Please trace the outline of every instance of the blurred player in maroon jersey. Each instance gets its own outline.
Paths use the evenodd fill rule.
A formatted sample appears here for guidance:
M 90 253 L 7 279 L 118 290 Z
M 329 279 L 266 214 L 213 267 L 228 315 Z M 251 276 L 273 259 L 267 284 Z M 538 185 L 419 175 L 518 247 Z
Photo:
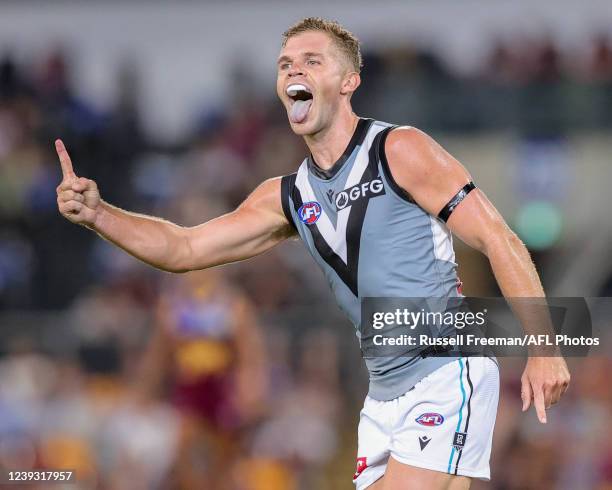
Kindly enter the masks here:
M 228 284 L 220 270 L 211 270 L 178 277 L 168 277 L 157 307 L 155 331 L 149 343 L 143 362 L 142 391 L 148 395 L 165 392 L 181 413 L 182 427 L 175 475 L 181 488 L 222 488 L 236 447 L 240 440 L 238 434 L 262 413 L 266 394 L 265 351 L 253 310 L 243 295 Z

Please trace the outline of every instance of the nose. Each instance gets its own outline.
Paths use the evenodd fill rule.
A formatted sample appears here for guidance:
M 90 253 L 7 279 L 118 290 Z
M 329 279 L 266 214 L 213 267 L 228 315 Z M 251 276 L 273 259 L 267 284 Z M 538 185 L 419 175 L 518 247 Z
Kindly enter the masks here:
M 290 70 L 288 71 L 288 75 L 289 77 L 293 77 L 297 76 L 304 75 L 304 73 L 301 65 L 297 63 L 292 63 Z

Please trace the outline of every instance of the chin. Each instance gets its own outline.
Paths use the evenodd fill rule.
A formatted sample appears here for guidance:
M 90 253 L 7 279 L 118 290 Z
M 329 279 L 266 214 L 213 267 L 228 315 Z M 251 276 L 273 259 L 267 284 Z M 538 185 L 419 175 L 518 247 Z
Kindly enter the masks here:
M 320 129 L 318 124 L 316 120 L 309 115 L 305 121 L 301 123 L 293 123 L 288 119 L 291 128 L 294 133 L 299 136 L 306 136 L 316 134 Z
M 309 126 L 308 122 L 302 123 L 291 123 L 290 121 L 290 126 L 295 135 L 301 136 L 305 136 L 313 133 L 313 132 Z

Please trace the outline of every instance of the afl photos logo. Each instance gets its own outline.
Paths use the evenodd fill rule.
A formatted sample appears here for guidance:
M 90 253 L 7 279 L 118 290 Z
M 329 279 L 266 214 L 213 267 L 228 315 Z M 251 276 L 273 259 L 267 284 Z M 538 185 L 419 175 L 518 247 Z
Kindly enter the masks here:
M 311 225 L 317 222 L 317 221 L 321 215 L 322 209 L 320 203 L 314 201 L 304 203 L 298 210 L 298 215 L 301 221 L 307 225 Z
M 348 189 L 342 191 L 337 194 L 335 198 L 335 203 L 337 211 L 339 211 L 359 200 L 363 198 L 369 198 L 385 194 L 384 186 L 382 181 L 379 177 L 368 182 L 360 183 Z

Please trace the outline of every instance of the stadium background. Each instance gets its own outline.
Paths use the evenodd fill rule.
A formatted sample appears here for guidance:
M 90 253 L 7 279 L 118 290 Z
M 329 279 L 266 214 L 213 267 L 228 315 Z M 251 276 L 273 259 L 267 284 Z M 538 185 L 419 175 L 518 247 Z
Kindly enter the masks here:
M 608 1 L 568 2 L 387 2 L 315 2 L 308 7 L 277 2 L 94 3 L 93 2 L 3 2 L 0 13 L 0 468 L 73 467 L 84 480 L 78 488 L 123 489 L 203 488 L 241 490 L 350 489 L 356 450 L 356 426 L 367 384 L 353 330 L 330 300 L 325 283 L 299 242 L 286 244 L 257 259 L 204 273 L 174 276 L 150 269 L 58 215 L 54 196 L 61 172 L 51 142 L 63 137 L 78 174 L 97 180 L 104 199 L 121 207 L 193 225 L 232 208 L 262 179 L 294 171 L 304 155 L 304 144 L 292 134 L 274 92 L 275 62 L 282 30 L 306 14 L 336 18 L 361 37 L 365 58 L 363 84 L 353 100 L 358 114 L 424 128 L 460 159 L 531 250 L 550 296 L 611 296 L 612 290 L 609 191 L 612 174 L 612 13 Z M 572 387 L 542 427 L 533 413 L 520 414 L 520 360 L 502 359 L 502 391 L 492 459 L 492 483 L 474 483 L 474 489 L 612 489 L 610 358 L 571 359 Z M 485 259 L 456 242 L 466 295 L 499 295 Z

